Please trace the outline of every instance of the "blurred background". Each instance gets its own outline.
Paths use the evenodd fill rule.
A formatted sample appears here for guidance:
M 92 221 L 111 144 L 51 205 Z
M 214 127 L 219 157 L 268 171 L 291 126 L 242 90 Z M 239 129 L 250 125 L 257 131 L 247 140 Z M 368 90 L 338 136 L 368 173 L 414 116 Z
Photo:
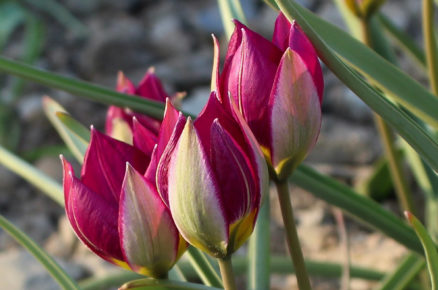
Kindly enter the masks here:
M 154 66 L 168 93 L 187 92 L 183 107 L 188 112 L 198 113 L 209 96 L 212 59 L 212 32 L 220 39 L 222 55 L 226 50 L 226 41 L 216 0 L 127 0 L 123 1 L 107 0 L 76 1 L 72 0 L 10 1 L 0 0 L 0 52 L 4 56 L 25 62 L 49 71 L 114 88 L 118 70 L 122 71 L 137 84 L 150 66 Z M 365 104 L 324 68 L 326 89 L 323 104 L 323 123 L 318 143 L 306 162 L 318 170 L 353 186 L 363 194 L 373 193 L 385 206 L 397 212 L 397 207 L 389 181 L 370 188 L 369 180 L 379 162 L 381 147 L 374 125 L 372 114 Z M 61 152 L 74 161 L 43 113 L 41 101 L 43 95 L 49 95 L 62 104 L 75 118 L 88 127 L 92 124 L 102 131 L 107 107 L 69 94 L 0 74 L 0 144 L 30 162 L 43 171 L 61 182 L 62 172 L 58 156 Z M 59 261 L 75 279 L 81 279 L 114 271 L 114 267 L 96 257 L 77 241 L 65 217 L 61 207 L 0 165 L 0 212 L 34 239 Z M 346 243 L 341 242 L 334 209 L 298 188 L 292 187 L 292 198 L 299 226 L 299 231 L 305 256 L 324 261 L 343 262 Z M 0 289 L 59 289 L 35 259 L 19 246 L 4 232 L 0 230 Z M 391 269 L 405 252 L 404 248 L 381 234 L 370 231 L 346 217 L 351 263 L 379 270 Z M 388 0 L 382 11 L 399 27 L 420 42 L 421 30 L 419 17 L 421 8 L 419 1 L 401 0 Z M 260 0 L 241 0 L 250 28 L 270 39 L 277 13 Z M 312 0 L 301 0 L 300 3 L 334 24 L 345 27 L 334 1 Z M 280 213 L 275 195 L 271 195 L 272 233 L 271 252 L 278 254 L 286 253 Z M 297 289 L 294 276 L 273 276 L 271 281 L 272 289 Z M 400 53 L 401 67 L 420 81 L 424 75 Z M 339 289 L 338 279 L 316 279 L 314 289 Z M 361 280 L 352 280 L 350 289 L 370 289 L 374 284 Z

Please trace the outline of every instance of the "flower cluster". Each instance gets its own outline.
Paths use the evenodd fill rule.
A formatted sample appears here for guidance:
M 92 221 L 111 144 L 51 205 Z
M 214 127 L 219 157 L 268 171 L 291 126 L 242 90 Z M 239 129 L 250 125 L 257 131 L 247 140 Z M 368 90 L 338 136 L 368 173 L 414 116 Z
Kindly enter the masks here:
M 321 104 L 323 85 L 321 69 L 313 47 L 296 23 L 291 23 L 281 14 L 277 20 L 272 43 L 236 21 L 236 28 L 229 45 L 223 69 L 219 72 L 218 46 L 216 41 L 212 92 L 205 108 L 194 122 L 176 110 L 153 71 L 151 69 L 137 88 L 120 72 L 116 90 L 167 103 L 162 122 L 126 109 L 111 106 L 108 112 L 105 135 L 92 128 L 91 141 L 86 154 L 80 178 L 75 177 L 72 166 L 62 158 L 64 169 L 64 187 L 67 215 L 77 236 L 94 252 L 108 261 L 139 273 L 162 278 L 190 244 L 217 258 L 227 258 L 244 243 L 253 231 L 262 199 L 268 188 L 269 174 L 278 180 L 285 179 L 304 158 L 316 141 L 321 121 Z

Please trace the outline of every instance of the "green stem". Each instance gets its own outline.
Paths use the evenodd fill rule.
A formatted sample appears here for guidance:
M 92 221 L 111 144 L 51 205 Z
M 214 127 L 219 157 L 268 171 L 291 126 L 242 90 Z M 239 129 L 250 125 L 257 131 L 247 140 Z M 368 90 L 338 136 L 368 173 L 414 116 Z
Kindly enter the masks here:
M 375 123 L 379 133 L 385 153 L 385 156 L 388 162 L 391 176 L 400 205 L 402 211 L 409 210 L 407 211 L 415 212 L 413 203 L 412 194 L 406 181 L 408 179 L 404 176 L 401 161 L 397 154 L 392 131 L 383 119 L 375 113 L 374 114 Z M 369 20 L 362 20 L 361 24 L 362 26 L 362 42 L 373 49 L 372 37 L 371 33 Z
M 249 246 L 248 276 L 248 289 L 269 289 L 270 285 L 271 258 L 270 253 L 270 209 L 269 196 L 265 196 L 263 203 L 259 212 L 256 225 L 253 233 L 250 239 Z
M 192 265 L 204 284 L 208 286 L 218 287 L 222 287 L 222 283 L 220 278 L 213 267 L 208 260 L 204 254 L 194 247 L 190 246 L 187 251 L 189 259 Z
M 423 25 L 424 45 L 426 53 L 426 57 L 429 76 L 430 85 L 433 93 L 438 97 L 438 77 L 437 50 L 435 37 L 434 32 L 434 6 L 432 0 L 423 0 Z
M 219 265 L 223 283 L 224 287 L 225 290 L 237 290 L 235 279 L 233 272 L 231 260 L 231 257 L 227 257 L 222 259 L 220 257 L 218 260 Z
M 311 289 L 310 281 L 308 275 L 304 261 L 300 243 L 298 236 L 290 198 L 289 193 L 288 181 L 280 181 L 275 183 L 276 184 L 283 220 L 285 226 L 287 242 L 287 245 L 292 258 L 296 273 L 299 289 L 304 290 Z

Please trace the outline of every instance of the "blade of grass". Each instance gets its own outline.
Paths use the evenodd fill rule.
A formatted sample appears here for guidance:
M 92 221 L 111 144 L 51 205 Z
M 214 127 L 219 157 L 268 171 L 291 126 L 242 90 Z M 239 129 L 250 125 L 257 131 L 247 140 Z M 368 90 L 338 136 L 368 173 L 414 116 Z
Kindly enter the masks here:
M 350 188 L 327 176 L 321 174 L 309 167 L 304 165 L 300 165 L 292 176 L 291 180 L 293 183 L 332 205 L 337 206 L 350 216 L 364 224 L 374 229 L 378 230 L 414 251 L 421 254 L 422 248 L 413 230 L 399 218 L 392 213 L 384 209 L 377 203 L 363 196 L 356 193 Z
M 142 276 L 133 272 L 122 270 L 103 277 L 92 277 L 79 282 L 80 288 L 84 290 L 103 289 L 112 287 L 116 287 L 128 281 L 141 278 Z M 314 261 L 306 260 L 306 266 L 313 277 L 339 278 L 342 274 L 342 265 L 335 263 Z M 289 257 L 271 256 L 272 266 L 269 273 L 282 274 L 293 274 L 294 270 Z M 354 278 L 369 280 L 374 281 L 380 280 L 385 277 L 384 273 L 370 269 L 354 266 L 350 266 L 351 277 Z M 241 275 L 247 273 L 249 265 L 247 257 L 237 256 L 233 258 L 233 267 L 236 274 Z M 196 279 L 197 275 L 187 260 L 180 260 L 177 264 L 188 279 Z
M 2 228 L 9 234 L 19 243 L 24 247 L 45 267 L 50 274 L 58 283 L 62 288 L 67 290 L 72 289 L 80 289 L 74 280 L 60 267 L 56 261 L 52 258 L 41 248 L 32 240 L 24 233 L 17 228 L 4 217 L 0 214 L 0 227 Z
M 415 231 L 423 247 L 429 273 L 430 280 L 431 278 L 432 289 L 436 290 L 438 286 L 438 253 L 436 247 L 434 243 L 427 232 L 427 231 L 418 219 L 414 215 L 409 212 L 404 212 L 407 219 L 411 224 Z
M 269 196 L 265 196 L 262 206 L 259 213 L 253 234 L 250 238 L 248 252 L 249 265 L 248 270 L 248 289 L 270 289 L 270 214 L 270 207 Z
M 78 96 L 84 97 L 89 99 L 95 101 L 110 105 L 114 105 L 124 107 L 128 107 L 136 111 L 145 113 L 155 118 L 162 118 L 164 111 L 164 106 L 162 103 L 145 99 L 130 95 L 119 93 L 113 90 L 109 89 L 83 81 L 63 76 L 43 70 L 15 61 L 8 59 L 4 57 L 0 57 L 0 72 L 6 73 L 32 81 L 53 88 L 60 89 Z
M 200 284 L 191 283 L 187 282 L 183 282 L 168 280 L 159 280 L 151 278 L 145 278 L 141 279 L 132 281 L 126 283 L 119 288 L 119 290 L 124 290 L 133 289 L 140 290 L 144 289 L 165 290 L 211 290 L 215 289 L 219 290 L 221 288 L 215 288 L 207 286 Z
M 423 257 L 421 257 L 414 253 L 409 253 L 411 254 L 406 255 L 403 260 L 399 263 L 398 267 L 392 272 L 387 274 L 383 280 L 379 290 L 400 290 L 407 289 L 408 286 L 412 281 L 425 266 L 425 261 Z
M 65 109 L 55 101 L 48 97 L 44 97 L 43 102 L 43 108 L 46 115 L 61 137 L 73 154 L 78 161 L 78 162 L 82 163 L 84 158 L 85 153 L 88 146 L 90 135 L 89 130 L 84 127 L 78 122 L 72 118 L 67 114 Z

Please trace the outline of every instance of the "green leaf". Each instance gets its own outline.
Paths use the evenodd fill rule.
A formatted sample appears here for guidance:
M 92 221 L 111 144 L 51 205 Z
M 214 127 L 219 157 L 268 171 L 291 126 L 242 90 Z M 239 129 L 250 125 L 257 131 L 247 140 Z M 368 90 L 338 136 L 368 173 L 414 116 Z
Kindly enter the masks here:
M 423 246 L 428 268 L 430 279 L 431 279 L 432 289 L 438 289 L 438 253 L 436 247 L 434 243 L 427 232 L 427 231 L 418 219 L 414 215 L 409 212 L 405 212 L 406 217 L 411 224 L 415 231 Z
M 234 19 L 236 19 L 243 23 L 245 23 L 246 22 L 244 14 L 239 0 L 218 0 L 218 4 L 220 9 L 221 19 L 222 17 L 222 23 L 225 29 L 226 34 L 228 39 L 230 38 L 234 30 L 234 25 L 232 21 Z
M 158 119 L 163 118 L 164 106 L 162 103 L 145 99 L 130 95 L 119 93 L 113 90 L 109 89 L 83 81 L 67 77 L 52 73 L 18 62 L 2 57 L 0 57 L 0 72 L 6 73 L 35 82 L 49 87 L 63 90 L 71 93 L 75 95 L 83 97 L 106 104 L 124 107 L 128 107 L 136 111 L 148 114 L 148 115 Z
M 141 279 L 129 282 L 123 285 L 118 289 L 123 290 L 133 289 L 138 290 L 146 289 L 161 290 L 201 290 L 211 290 L 216 289 L 218 290 L 222 288 L 215 288 L 199 284 L 184 282 L 168 280 L 159 280 L 151 278 L 144 278 L 146 279 Z
M 276 0 L 262 0 L 273 9 L 278 11 L 279 10 L 278 6 L 275 1 Z
M 216 270 L 212 265 L 204 253 L 197 249 L 192 246 L 190 246 L 187 251 L 187 253 L 189 260 L 196 272 L 199 276 L 205 285 L 210 286 L 218 287 L 222 287 L 222 281 Z
M 258 215 L 254 231 L 250 238 L 248 250 L 248 257 L 249 261 L 248 272 L 248 289 L 269 289 L 270 281 L 270 208 L 269 196 L 266 195 Z
M 22 177 L 55 201 L 62 206 L 64 206 L 64 199 L 63 190 L 61 186 L 57 182 L 34 167 L 9 151 L 4 148 L 0 146 L 0 163 L 13 172 Z
M 413 146 L 418 153 L 436 170 L 438 170 L 438 145 L 426 130 L 408 114 L 382 95 L 362 79 L 359 74 L 343 63 L 333 52 L 328 43 L 346 59 L 354 63 L 354 58 L 359 59 L 358 63 L 369 73 L 379 69 L 375 75 L 366 75 L 378 83 L 382 75 L 381 71 L 385 72 L 383 83 L 401 94 L 396 99 L 417 113 L 416 106 L 424 108 L 424 112 L 429 111 L 424 116 L 428 115 L 430 120 L 438 118 L 438 98 L 436 98 L 414 81 L 376 54 L 355 40 L 346 33 L 314 15 L 293 1 L 287 0 L 277 0 L 277 2 L 289 19 L 295 18 L 301 26 L 318 51 L 321 58 L 332 71 L 354 92 L 390 125 L 397 130 L 400 135 Z M 406 91 L 414 94 L 406 97 Z M 409 89 L 404 87 L 406 83 L 410 84 Z M 403 87 L 405 91 L 401 92 L 399 86 Z
M 73 154 L 78 161 L 82 164 L 84 157 L 85 153 L 88 146 L 90 135 L 89 130 L 84 127 L 70 116 L 66 112 L 64 108 L 52 99 L 48 97 L 44 97 L 43 102 L 43 107 L 46 115 L 61 137 Z
M 141 278 L 142 276 L 133 272 L 125 270 L 120 270 L 119 272 L 113 273 L 108 276 L 87 278 L 79 283 L 83 290 L 104 289 L 118 286 L 128 281 Z M 342 274 L 343 266 L 337 263 L 315 261 L 305 260 L 306 267 L 311 275 L 316 277 L 339 278 Z M 294 270 L 293 265 L 289 257 L 281 256 L 271 256 L 271 266 L 270 273 L 275 274 L 293 274 Z M 380 280 L 384 277 L 384 273 L 370 269 L 354 266 L 350 266 L 350 271 L 351 277 L 361 279 L 375 281 Z M 243 275 L 248 272 L 249 262 L 246 257 L 240 256 L 234 256 L 232 259 L 234 273 L 237 275 Z M 197 274 L 193 269 L 189 261 L 181 259 L 177 264 L 185 275 L 188 278 L 192 280 L 197 278 Z
M 315 196 L 329 203 L 342 209 L 345 213 L 364 224 L 374 229 L 378 230 L 414 251 L 421 254 L 422 248 L 413 230 L 399 218 L 392 213 L 384 209 L 377 203 L 355 192 L 349 187 L 327 176 L 320 174 L 311 168 L 304 165 L 300 165 L 291 177 L 292 182 L 311 193 Z
M 401 261 L 396 269 L 385 277 L 379 290 L 400 290 L 407 289 L 408 286 L 412 281 L 425 266 L 425 261 L 423 257 L 421 257 L 414 253 L 410 253 Z
M 49 255 L 32 240 L 24 233 L 17 228 L 5 218 L 0 214 L 0 226 L 9 234 L 19 243 L 24 247 L 45 267 L 50 274 L 58 283 L 64 289 L 80 289 L 74 280 L 70 277 L 67 274 Z

